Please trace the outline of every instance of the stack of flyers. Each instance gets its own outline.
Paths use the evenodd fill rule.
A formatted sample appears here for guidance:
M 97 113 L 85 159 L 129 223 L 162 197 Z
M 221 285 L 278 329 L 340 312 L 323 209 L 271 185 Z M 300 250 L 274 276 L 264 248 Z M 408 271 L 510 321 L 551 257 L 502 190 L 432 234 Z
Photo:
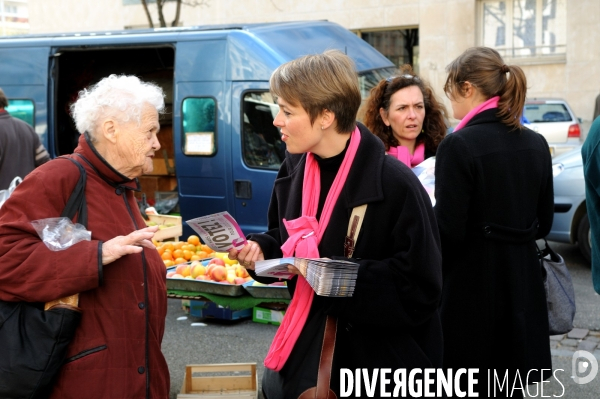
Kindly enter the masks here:
M 241 249 L 247 242 L 239 226 L 233 217 L 227 211 L 200 217 L 186 221 L 186 222 L 199 236 L 203 243 L 204 243 L 213 250 L 217 252 L 226 252 L 233 248 Z
M 260 276 L 281 278 L 288 279 L 294 276 L 288 270 L 288 265 L 293 265 L 300 271 L 317 295 L 333 297 L 351 297 L 354 291 L 359 264 L 354 262 L 339 260 L 323 259 L 325 258 L 313 259 L 289 257 L 255 262 L 255 273 Z

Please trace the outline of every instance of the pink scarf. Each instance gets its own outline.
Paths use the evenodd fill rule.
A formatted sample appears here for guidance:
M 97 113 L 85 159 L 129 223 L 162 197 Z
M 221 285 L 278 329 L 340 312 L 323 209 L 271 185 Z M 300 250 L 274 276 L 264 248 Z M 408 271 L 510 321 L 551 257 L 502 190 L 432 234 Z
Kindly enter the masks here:
M 420 143 L 415 149 L 414 154 L 411 155 L 407 147 L 401 146 L 396 147 L 392 147 L 388 150 L 388 154 L 395 157 L 407 166 L 411 168 L 419 164 L 424 161 L 425 153 L 425 147 L 423 143 Z
M 453 132 L 455 132 L 465 126 L 473 117 L 479 113 L 492 108 L 497 108 L 500 96 L 495 96 L 484 102 L 471 110 L 459 123 L 454 129 Z
M 287 241 L 282 245 L 283 257 L 289 257 L 293 256 L 309 258 L 319 258 L 318 245 L 326 229 L 336 202 L 345 183 L 360 142 L 360 133 L 357 127 L 351 135 L 349 146 L 331 187 L 327 195 L 319 222 L 316 217 L 320 193 L 320 169 L 312 153 L 307 153 L 304 175 L 302 198 L 302 217 L 289 221 L 282 219 L 289 234 Z M 314 294 L 313 290 L 304 277 L 299 274 L 293 298 L 287 309 L 281 324 L 277 331 L 264 362 L 267 368 L 277 371 L 282 369 L 290 354 L 303 328 L 310 310 Z

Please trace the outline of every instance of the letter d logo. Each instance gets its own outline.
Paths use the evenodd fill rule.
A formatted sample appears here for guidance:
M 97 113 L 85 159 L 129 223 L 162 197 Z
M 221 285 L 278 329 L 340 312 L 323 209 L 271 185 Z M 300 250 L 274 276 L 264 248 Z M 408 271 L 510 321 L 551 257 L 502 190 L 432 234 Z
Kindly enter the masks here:
M 598 372 L 598 362 L 594 356 L 590 353 L 586 351 L 581 350 L 574 353 L 572 359 L 572 367 L 573 379 L 575 383 L 580 384 L 586 384 L 593 380 L 596 376 Z M 584 373 L 588 368 L 591 363 L 591 368 L 589 374 L 584 377 L 579 377 L 578 373 Z M 578 358 L 584 358 L 589 361 L 585 361 L 579 362 L 579 368 L 577 362 Z

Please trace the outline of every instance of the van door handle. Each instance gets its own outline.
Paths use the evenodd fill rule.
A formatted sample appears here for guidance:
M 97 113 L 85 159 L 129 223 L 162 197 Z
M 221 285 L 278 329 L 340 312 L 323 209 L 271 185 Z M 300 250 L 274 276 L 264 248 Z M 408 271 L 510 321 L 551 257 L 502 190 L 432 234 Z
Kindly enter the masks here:
M 251 199 L 252 197 L 252 185 L 250 180 L 235 180 L 234 185 L 235 197 L 241 199 Z

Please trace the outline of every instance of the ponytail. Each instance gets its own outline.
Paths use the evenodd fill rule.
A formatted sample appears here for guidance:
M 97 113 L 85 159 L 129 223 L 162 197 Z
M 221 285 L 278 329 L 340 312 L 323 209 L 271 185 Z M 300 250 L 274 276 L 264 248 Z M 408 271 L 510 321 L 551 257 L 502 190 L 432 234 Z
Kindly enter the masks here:
M 507 67 L 509 74 L 503 91 L 500 95 L 500 98 L 498 106 L 499 110 L 498 115 L 502 122 L 513 128 L 510 130 L 518 130 L 521 126 L 521 118 L 523 111 L 526 97 L 527 85 L 526 77 L 523 71 L 519 66 L 512 65 Z

